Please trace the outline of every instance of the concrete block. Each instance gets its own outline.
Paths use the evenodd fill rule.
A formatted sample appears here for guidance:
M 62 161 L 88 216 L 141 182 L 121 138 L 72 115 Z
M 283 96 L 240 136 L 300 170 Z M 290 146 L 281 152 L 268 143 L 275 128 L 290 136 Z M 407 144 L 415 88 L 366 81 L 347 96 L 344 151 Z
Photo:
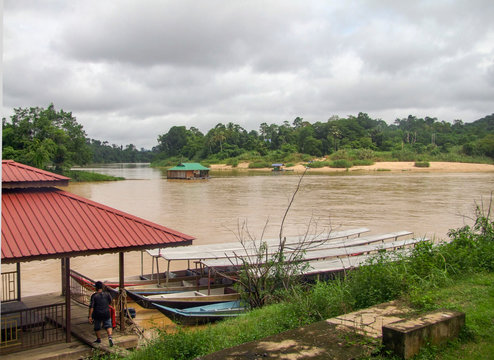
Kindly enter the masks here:
M 428 344 L 439 345 L 446 342 L 451 339 L 458 337 L 459 333 L 465 322 L 465 314 L 460 312 L 445 310 L 439 310 L 416 318 L 398 321 L 382 327 L 384 349 L 393 351 L 393 352 L 404 359 L 408 359 L 418 353 L 422 347 Z

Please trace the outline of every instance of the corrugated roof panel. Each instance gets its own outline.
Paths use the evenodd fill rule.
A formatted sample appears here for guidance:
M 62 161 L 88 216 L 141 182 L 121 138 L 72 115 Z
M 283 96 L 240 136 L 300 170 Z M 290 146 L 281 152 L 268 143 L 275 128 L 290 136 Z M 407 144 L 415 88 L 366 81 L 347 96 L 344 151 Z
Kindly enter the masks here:
M 30 183 L 37 182 L 44 182 L 42 183 L 51 182 L 67 182 L 70 178 L 60 175 L 56 174 L 33 167 L 16 162 L 12 160 L 2 160 L 2 184 L 7 183 L 17 183 L 26 182 Z
M 123 249 L 165 246 L 169 244 L 184 245 L 192 243 L 192 237 L 165 227 L 55 188 L 8 190 L 3 192 L 2 201 L 2 261 L 29 260 L 30 257 L 43 258 L 55 257 L 56 254 L 79 255 L 94 252 L 113 252 Z
M 204 166 L 199 163 L 182 163 L 174 167 L 167 169 L 170 171 L 184 171 L 203 170 L 210 170 L 210 169 Z

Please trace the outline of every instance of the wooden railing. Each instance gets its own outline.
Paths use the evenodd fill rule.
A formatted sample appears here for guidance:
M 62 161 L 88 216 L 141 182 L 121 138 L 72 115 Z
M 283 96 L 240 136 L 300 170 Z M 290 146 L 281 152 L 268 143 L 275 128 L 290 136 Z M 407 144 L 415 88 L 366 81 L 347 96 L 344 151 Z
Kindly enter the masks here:
M 95 291 L 94 287 L 95 281 L 88 277 L 73 270 L 70 270 L 70 289 L 71 299 L 81 304 L 89 306 L 91 296 Z M 118 297 L 119 293 L 117 290 L 110 288 L 105 289 L 111 294 L 112 298 Z
M 19 290 L 18 287 L 18 275 L 17 271 L 11 271 L 9 272 L 2 272 L 1 276 L 2 282 L 2 286 L 1 301 L 3 302 L 19 300 L 18 297 Z
M 64 329 L 65 319 L 65 304 L 58 304 L 28 308 L 21 302 L 13 302 L 6 304 L 2 304 L 1 331 L 0 354 L 14 352 L 36 347 L 47 344 L 65 341 L 65 333 Z
M 70 291 L 71 299 L 81 304 L 89 306 L 90 299 L 91 295 L 95 291 L 94 286 L 94 280 L 91 279 L 71 269 L 70 274 Z

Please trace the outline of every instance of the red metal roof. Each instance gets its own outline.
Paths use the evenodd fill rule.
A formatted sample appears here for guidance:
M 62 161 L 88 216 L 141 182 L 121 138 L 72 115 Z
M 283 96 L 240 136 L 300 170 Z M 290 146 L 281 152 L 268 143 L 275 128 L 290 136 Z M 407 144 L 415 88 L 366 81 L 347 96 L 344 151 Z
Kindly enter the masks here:
M 69 256 L 88 255 L 92 253 L 126 251 L 168 246 L 190 245 L 194 238 L 168 228 L 78 196 L 62 190 L 53 188 L 29 189 L 7 191 L 2 194 L 2 215 L 1 226 L 2 242 L 1 246 L 2 262 L 16 262 Z
M 33 167 L 15 162 L 12 160 L 2 160 L 2 188 L 25 187 L 56 186 L 63 185 L 67 185 L 70 178 Z
M 58 180 L 67 181 L 69 178 L 10 161 L 2 161 L 1 255 L 2 261 L 6 263 L 84 255 L 146 249 L 168 246 L 190 245 L 194 238 L 190 236 L 62 190 L 52 187 L 38 187 L 58 184 Z M 20 184 L 17 189 L 3 187 L 5 182 L 13 182 Z

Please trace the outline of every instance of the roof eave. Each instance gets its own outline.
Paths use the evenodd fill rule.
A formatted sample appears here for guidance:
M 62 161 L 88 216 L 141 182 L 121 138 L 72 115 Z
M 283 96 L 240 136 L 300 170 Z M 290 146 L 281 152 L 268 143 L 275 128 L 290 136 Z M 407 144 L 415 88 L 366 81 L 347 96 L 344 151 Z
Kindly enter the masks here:
M 27 181 L 13 182 L 2 182 L 2 189 L 6 189 L 27 188 L 40 188 L 49 187 L 64 186 L 68 186 L 69 184 L 69 180 L 57 180 L 55 181 L 42 181 L 44 182 L 39 181 L 25 182 Z
M 190 240 L 184 240 L 180 242 L 165 243 L 152 245 L 148 245 L 127 247 L 110 249 L 93 250 L 85 251 L 73 251 L 69 252 L 45 255 L 28 256 L 7 258 L 2 257 L 2 263 L 6 264 L 10 264 L 34 261 L 48 260 L 53 259 L 58 259 L 68 257 L 75 257 L 97 255 L 109 254 L 113 254 L 123 252 L 143 251 L 144 250 L 159 248 L 170 247 L 185 246 L 192 245 L 192 243 L 195 238 L 191 238 Z

